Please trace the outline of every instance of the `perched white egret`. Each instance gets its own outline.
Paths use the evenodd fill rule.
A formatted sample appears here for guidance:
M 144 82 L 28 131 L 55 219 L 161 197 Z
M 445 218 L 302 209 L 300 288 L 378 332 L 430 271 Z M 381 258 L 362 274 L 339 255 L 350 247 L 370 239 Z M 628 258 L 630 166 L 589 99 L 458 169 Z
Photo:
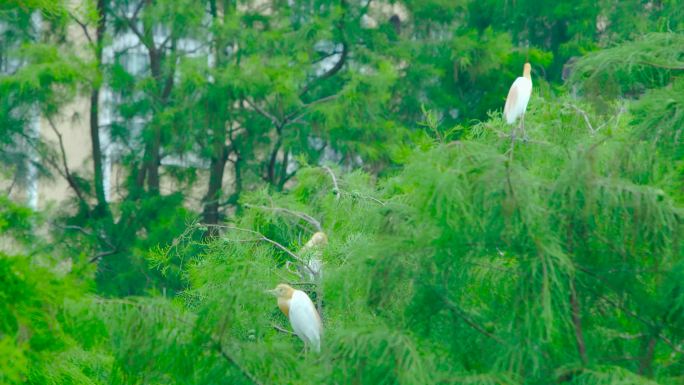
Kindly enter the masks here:
M 301 290 L 297 290 L 286 284 L 278 284 L 275 289 L 268 291 L 277 297 L 277 303 L 279 308 L 289 319 L 292 327 L 296 335 L 303 340 L 306 346 L 311 346 L 316 352 L 320 352 L 321 337 L 322 331 L 322 323 L 319 315 L 313 303 L 307 294 Z
M 522 128 L 523 136 L 525 136 L 524 119 L 525 112 L 532 92 L 531 67 L 530 63 L 524 63 L 523 77 L 518 77 L 513 83 L 509 91 L 504 108 L 504 118 L 508 124 L 512 124 L 519 118 L 521 119 L 520 124 Z

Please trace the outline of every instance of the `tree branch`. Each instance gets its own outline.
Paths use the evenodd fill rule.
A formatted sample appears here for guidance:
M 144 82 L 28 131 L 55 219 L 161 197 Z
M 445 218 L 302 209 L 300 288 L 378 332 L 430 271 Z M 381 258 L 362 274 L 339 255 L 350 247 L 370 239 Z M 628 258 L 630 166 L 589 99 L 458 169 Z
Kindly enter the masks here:
M 139 40 L 147 49 L 151 51 L 155 50 L 154 42 L 152 40 L 151 45 L 146 40 L 143 34 L 137 27 L 135 24 L 135 20 L 137 19 L 139 13 L 143 7 L 145 1 L 139 0 L 139 2 L 131 17 L 127 17 L 125 10 L 123 13 L 122 19 L 126 22 L 133 33 L 137 36 Z
M 233 226 L 214 224 L 201 224 L 201 226 L 212 227 L 217 227 L 226 229 L 230 230 L 234 230 L 246 232 L 253 234 L 259 237 L 254 241 L 264 241 L 269 243 L 280 249 L 289 255 L 315 276 L 316 274 L 308 265 L 305 261 L 289 249 L 278 242 L 271 239 L 265 236 L 257 231 Z
M 80 26 L 80 27 L 83 31 L 90 45 L 94 45 L 94 42 L 91 36 L 88 31 L 87 26 L 86 24 L 82 22 L 74 15 L 70 12 L 68 12 L 68 14 L 73 20 L 76 24 Z
M 88 207 L 87 201 L 85 199 L 82 192 L 79 187 L 69 170 L 67 161 L 66 152 L 63 143 L 63 139 L 61 134 L 56 127 L 54 123 L 50 117 L 47 117 L 47 120 L 51 128 L 56 135 L 58 139 L 62 162 L 64 170 L 63 175 L 71 188 L 73 189 L 77 196 L 80 202 L 86 207 Z
M 284 118 L 284 125 L 291 123 L 293 123 L 297 121 L 309 112 L 310 112 L 309 108 L 319 104 L 321 104 L 331 100 L 333 100 L 339 97 L 339 94 L 334 94 L 313 101 L 309 103 L 303 105 L 303 107 L 296 111 L 288 115 Z

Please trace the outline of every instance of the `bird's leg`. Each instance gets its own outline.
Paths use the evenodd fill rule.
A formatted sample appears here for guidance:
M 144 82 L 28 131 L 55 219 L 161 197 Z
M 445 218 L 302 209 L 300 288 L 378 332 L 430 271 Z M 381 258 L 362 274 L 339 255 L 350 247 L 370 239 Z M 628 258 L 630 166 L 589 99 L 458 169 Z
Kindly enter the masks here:
M 525 115 L 523 112 L 521 119 L 521 124 L 523 141 L 525 141 L 525 143 L 528 139 L 525 129 Z

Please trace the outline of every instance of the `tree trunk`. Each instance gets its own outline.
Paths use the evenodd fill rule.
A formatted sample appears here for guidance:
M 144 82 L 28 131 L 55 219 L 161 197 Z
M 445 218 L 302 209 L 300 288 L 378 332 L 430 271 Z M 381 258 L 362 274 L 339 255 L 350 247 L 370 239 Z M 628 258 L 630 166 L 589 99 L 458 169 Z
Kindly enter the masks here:
M 272 150 L 266 172 L 266 180 L 269 184 L 273 186 L 277 186 L 276 174 L 277 156 L 281 146 L 282 142 L 282 138 L 280 134 L 280 129 L 277 129 L 278 138 Z
M 219 221 L 219 205 L 220 193 L 222 188 L 225 165 L 227 160 L 227 150 L 224 143 L 225 139 L 220 141 L 221 133 L 215 132 L 213 152 L 211 159 L 209 182 L 207 192 L 204 199 L 203 222 L 209 224 L 217 224 Z M 215 130 L 219 132 L 224 130 Z
M 99 99 L 100 85 L 95 83 L 91 92 L 90 103 L 90 128 L 94 173 L 94 181 L 97 204 L 95 211 L 96 216 L 103 216 L 109 214 L 109 208 L 106 200 L 101 145 L 99 127 Z M 95 47 L 96 65 L 101 70 L 103 45 L 106 26 L 107 5 L 105 0 L 98 0 L 97 4 L 98 22 L 97 22 Z

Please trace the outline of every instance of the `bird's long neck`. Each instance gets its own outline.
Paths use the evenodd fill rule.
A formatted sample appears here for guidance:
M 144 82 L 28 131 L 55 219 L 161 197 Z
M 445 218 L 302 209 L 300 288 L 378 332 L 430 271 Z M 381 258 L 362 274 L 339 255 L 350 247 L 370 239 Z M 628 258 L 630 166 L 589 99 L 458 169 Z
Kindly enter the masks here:
M 523 77 L 524 77 L 531 80 L 531 66 L 528 64 L 527 63 L 524 67 L 523 73 Z

